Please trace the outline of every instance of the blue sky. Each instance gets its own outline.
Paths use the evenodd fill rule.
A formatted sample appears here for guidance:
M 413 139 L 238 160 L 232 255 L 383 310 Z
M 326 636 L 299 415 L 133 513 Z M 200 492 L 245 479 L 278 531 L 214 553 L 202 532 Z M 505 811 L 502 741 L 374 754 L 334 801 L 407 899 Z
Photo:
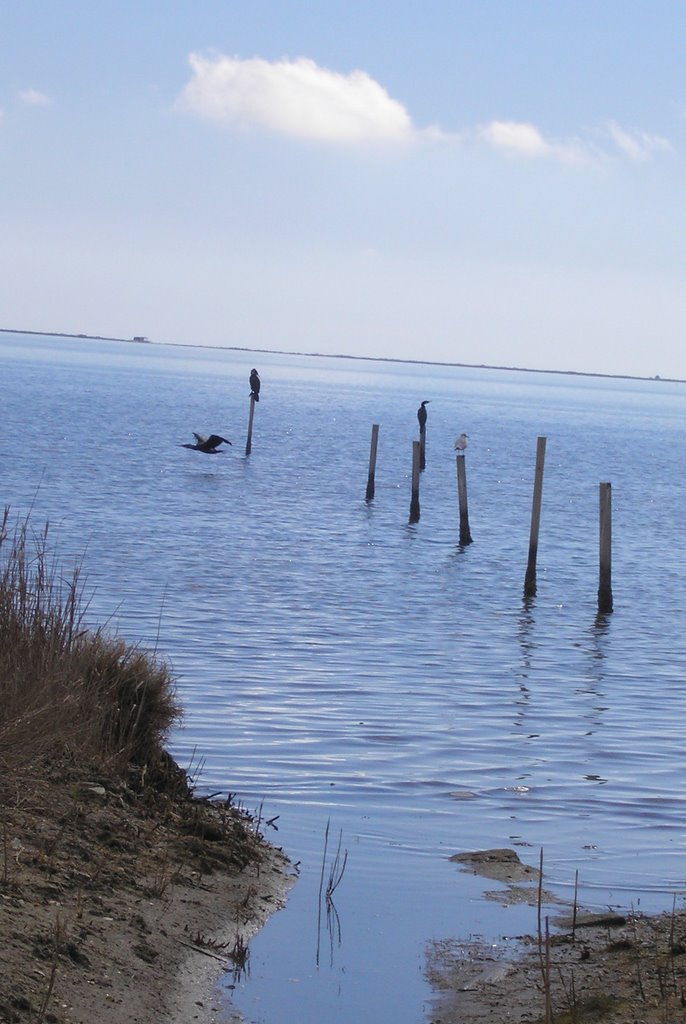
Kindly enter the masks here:
M 6 0 L 0 12 L 0 326 L 180 342 L 662 376 L 686 377 L 686 204 L 684 200 L 686 137 L 686 5 L 662 0 L 511 0 L 360 2 L 77 0 Z

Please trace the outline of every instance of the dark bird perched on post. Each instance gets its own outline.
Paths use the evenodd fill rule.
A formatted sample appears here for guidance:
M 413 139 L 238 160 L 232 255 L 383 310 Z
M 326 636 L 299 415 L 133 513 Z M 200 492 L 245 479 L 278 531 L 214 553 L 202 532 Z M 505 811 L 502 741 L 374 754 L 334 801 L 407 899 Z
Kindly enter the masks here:
M 179 446 L 210 454 L 218 454 L 218 447 L 221 443 L 232 444 L 229 440 L 216 434 L 212 434 L 207 438 L 193 431 L 196 442 L 195 444 L 188 443 Z
M 426 425 L 427 419 L 427 411 L 425 407 L 431 400 L 426 400 L 421 402 L 421 404 L 417 412 L 417 418 L 419 423 L 420 431 L 424 431 Z
M 251 371 L 249 380 L 251 391 L 251 395 L 257 403 L 259 400 L 259 395 L 261 384 L 260 378 L 257 370 L 254 367 Z

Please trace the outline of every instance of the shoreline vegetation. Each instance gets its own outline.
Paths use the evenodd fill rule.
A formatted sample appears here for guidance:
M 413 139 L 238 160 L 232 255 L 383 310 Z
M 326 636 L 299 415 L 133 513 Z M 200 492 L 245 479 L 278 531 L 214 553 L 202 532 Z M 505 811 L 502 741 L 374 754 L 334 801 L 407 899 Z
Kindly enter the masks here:
M 215 346 L 176 342 L 153 342 L 145 336 L 137 336 L 126 338 L 108 336 L 0 328 L 0 333 L 20 334 L 34 336 L 64 338 L 86 340 L 152 344 L 159 346 L 198 348 L 222 351 L 236 351 L 240 352 L 295 356 L 410 365 L 417 365 L 546 374 L 551 375 L 590 378 L 647 381 L 656 381 L 664 383 L 686 383 L 686 379 L 682 378 L 665 377 L 658 375 L 651 376 L 571 370 L 547 369 L 509 365 L 483 364 L 373 356 L 363 356 L 340 353 L 333 354 L 240 346 Z
M 5 1024 L 117 1024 L 158 1020 L 173 1024 L 213 1022 L 223 1009 L 215 984 L 222 971 L 237 978 L 247 969 L 250 939 L 271 912 L 282 906 L 293 878 L 286 855 L 265 840 L 262 821 L 234 803 L 231 793 L 222 801 L 194 796 L 195 769 L 182 770 L 164 749 L 168 730 L 182 717 L 173 677 L 164 660 L 100 629 L 87 629 L 79 566 L 65 578 L 56 563 L 48 545 L 48 527 L 36 534 L 27 520 L 13 525 L 7 508 L 0 518 L 0 975 L 0 1023 Z

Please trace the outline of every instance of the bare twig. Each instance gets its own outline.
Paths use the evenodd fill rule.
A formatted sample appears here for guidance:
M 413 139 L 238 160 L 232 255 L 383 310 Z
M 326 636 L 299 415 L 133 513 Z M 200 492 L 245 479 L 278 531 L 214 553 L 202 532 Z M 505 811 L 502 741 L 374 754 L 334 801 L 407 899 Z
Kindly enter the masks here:
M 552 1005 L 551 992 L 550 969 L 550 946 L 549 919 L 546 915 L 545 922 L 545 1024 L 552 1024 Z
M 186 942 L 183 940 L 179 940 L 181 945 L 204 955 L 215 959 L 225 964 L 227 960 L 226 956 L 223 957 L 217 954 L 212 951 L 194 944 Z
M 543 848 L 541 848 L 539 859 L 539 874 L 537 898 L 537 937 L 539 960 L 543 985 L 545 986 L 546 978 L 543 951 L 542 911 L 543 873 Z

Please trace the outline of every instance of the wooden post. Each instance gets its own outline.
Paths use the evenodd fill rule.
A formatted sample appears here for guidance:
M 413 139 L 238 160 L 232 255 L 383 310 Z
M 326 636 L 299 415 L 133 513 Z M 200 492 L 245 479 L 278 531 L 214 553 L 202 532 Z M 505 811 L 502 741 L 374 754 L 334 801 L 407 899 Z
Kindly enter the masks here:
M 426 426 L 420 427 L 419 440 L 420 449 L 419 460 L 419 470 L 424 472 L 426 464 L 425 456 L 426 440 Z
M 612 513 L 612 501 L 611 482 L 599 483 L 599 577 L 598 600 L 598 612 L 602 614 L 613 612 L 613 599 L 611 581 Z
M 378 442 L 379 424 L 373 424 L 372 428 L 370 450 L 368 478 L 366 492 L 366 501 L 370 501 L 374 498 L 375 490 L 375 472 Z
M 412 488 L 409 519 L 410 524 L 418 522 L 420 518 L 419 489 L 420 463 L 420 442 L 414 441 L 412 444 Z
M 529 554 L 524 586 L 524 598 L 536 596 L 536 568 L 541 507 L 543 478 L 546 443 L 546 437 L 539 437 L 537 439 L 537 448 L 530 534 Z
M 456 456 L 457 481 L 459 513 L 459 544 L 463 546 L 472 543 L 472 539 L 469 526 L 467 488 L 466 475 L 466 467 L 464 454 Z
M 255 406 L 255 398 L 254 394 L 250 394 L 250 405 L 248 429 L 247 440 L 246 444 L 245 455 L 249 456 L 251 452 L 252 442 L 253 423 Z

